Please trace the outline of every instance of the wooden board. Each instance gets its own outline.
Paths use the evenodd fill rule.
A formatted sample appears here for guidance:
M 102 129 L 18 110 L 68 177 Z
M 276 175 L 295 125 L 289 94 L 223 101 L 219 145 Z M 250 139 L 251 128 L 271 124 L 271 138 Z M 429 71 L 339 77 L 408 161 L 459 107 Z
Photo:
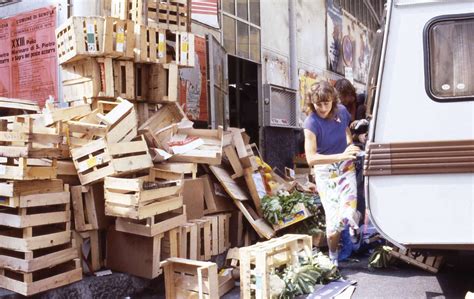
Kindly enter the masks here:
M 231 176 L 227 170 L 221 166 L 213 165 L 210 168 L 212 172 L 216 177 L 221 184 L 232 199 L 240 201 L 244 201 L 249 199 L 248 195 L 240 185 L 236 183 L 234 179 L 231 178 Z
M 197 179 L 185 179 L 183 187 L 183 201 L 186 206 L 186 212 L 188 220 L 202 218 L 204 214 L 204 201 L 203 180 L 199 178 Z

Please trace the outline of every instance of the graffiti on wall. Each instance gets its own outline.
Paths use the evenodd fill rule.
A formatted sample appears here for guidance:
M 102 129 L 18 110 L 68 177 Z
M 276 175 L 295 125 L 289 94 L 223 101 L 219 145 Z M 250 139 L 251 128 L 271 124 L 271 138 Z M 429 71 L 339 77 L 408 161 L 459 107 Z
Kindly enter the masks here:
M 20 14 L 13 17 L 0 20 L 0 97 L 6 97 L 36 100 L 40 106 L 44 105 L 45 100 L 52 96 L 57 99 L 58 94 L 56 40 L 55 34 L 56 20 L 56 8 L 51 6 L 34 10 L 29 12 Z
M 195 36 L 195 66 L 191 68 L 184 68 L 180 69 L 180 88 L 179 93 L 180 103 L 189 119 L 203 121 L 208 121 L 207 78 L 207 55 L 205 38 Z

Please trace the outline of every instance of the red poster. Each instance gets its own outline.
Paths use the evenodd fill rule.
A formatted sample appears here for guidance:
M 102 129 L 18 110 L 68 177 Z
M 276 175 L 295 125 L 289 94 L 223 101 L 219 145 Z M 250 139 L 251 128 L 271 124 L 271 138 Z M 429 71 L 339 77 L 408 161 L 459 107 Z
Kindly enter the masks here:
M 190 120 L 209 121 L 208 116 L 207 82 L 207 55 L 205 38 L 195 36 L 195 66 L 192 68 L 184 68 L 180 69 L 180 85 L 179 92 L 180 104 L 184 106 L 184 111 Z
M 56 8 L 52 7 L 43 8 L 20 14 L 0 21 L 0 96 L 15 98 L 35 100 L 42 106 L 49 96 L 58 99 L 57 64 L 57 60 L 55 38 L 56 16 Z
M 0 97 L 9 97 L 10 85 L 10 44 L 11 44 L 10 40 L 9 21 L 6 19 L 0 19 Z

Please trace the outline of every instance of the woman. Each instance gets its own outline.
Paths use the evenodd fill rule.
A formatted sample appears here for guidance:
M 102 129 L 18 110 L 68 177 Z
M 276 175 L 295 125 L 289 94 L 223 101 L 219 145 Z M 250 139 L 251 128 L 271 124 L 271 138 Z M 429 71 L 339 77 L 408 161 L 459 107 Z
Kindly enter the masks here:
M 338 250 L 341 233 L 347 223 L 357 230 L 358 216 L 356 211 L 357 203 L 357 192 L 354 165 L 353 161 L 360 149 L 352 144 L 352 140 L 349 125 L 351 121 L 351 116 L 343 105 L 338 104 L 337 94 L 333 87 L 327 82 L 320 82 L 312 86 L 307 98 L 307 107 L 310 113 L 304 123 L 305 145 L 305 152 L 307 161 L 310 166 L 314 166 L 317 187 L 326 215 L 326 229 L 328 240 L 330 260 L 337 266 Z

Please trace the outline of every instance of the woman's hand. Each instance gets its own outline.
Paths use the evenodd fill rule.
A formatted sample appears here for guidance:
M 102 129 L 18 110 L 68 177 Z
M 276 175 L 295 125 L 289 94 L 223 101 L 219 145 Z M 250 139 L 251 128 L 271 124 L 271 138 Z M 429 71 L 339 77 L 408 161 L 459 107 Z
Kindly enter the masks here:
M 341 159 L 342 161 L 347 160 L 352 160 L 356 159 L 356 155 L 362 150 L 360 148 L 352 144 L 350 144 L 341 155 Z

